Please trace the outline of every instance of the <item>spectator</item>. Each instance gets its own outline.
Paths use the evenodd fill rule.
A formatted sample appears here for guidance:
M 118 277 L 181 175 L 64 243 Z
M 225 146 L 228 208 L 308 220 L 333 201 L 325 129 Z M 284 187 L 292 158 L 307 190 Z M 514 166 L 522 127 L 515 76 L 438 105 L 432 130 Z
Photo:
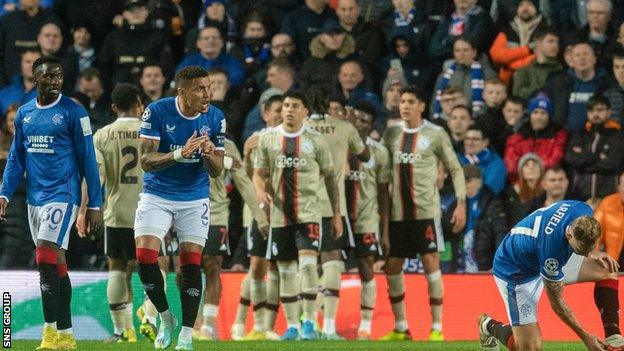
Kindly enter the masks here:
M 484 107 L 475 117 L 475 123 L 481 126 L 484 130 L 488 139 L 496 136 L 498 132 L 504 129 L 505 124 L 501 108 L 507 97 L 507 87 L 497 78 L 485 80 L 483 93 Z
M 325 22 L 332 20 L 336 21 L 337 19 L 333 11 L 328 5 L 328 0 L 305 0 L 305 3 L 285 17 L 282 23 L 280 32 L 287 34 L 294 40 L 296 51 L 296 55 L 299 62 L 303 62 L 310 57 L 309 47 L 312 40 L 321 30 Z
M 244 64 L 245 76 L 252 79 L 258 70 L 266 66 L 271 57 L 270 44 L 268 40 L 270 37 L 265 24 L 265 20 L 259 12 L 254 11 L 245 18 L 241 28 L 242 37 L 239 44 L 233 47 L 230 54 Z
M 472 273 L 491 270 L 495 251 L 506 232 L 506 215 L 501 201 L 484 182 L 480 169 L 473 165 L 464 165 L 463 169 L 466 180 L 467 221 L 463 241 L 463 248 L 465 268 L 465 273 Z
M 538 155 L 534 153 L 527 153 L 518 161 L 517 168 L 519 173 L 517 179 L 508 186 L 503 196 L 504 206 L 506 213 L 508 230 L 532 211 L 535 203 L 536 199 L 542 195 L 544 191 L 540 183 L 544 173 L 543 163 Z
M 240 138 L 240 134 L 242 123 L 239 121 L 240 115 L 232 111 L 233 94 L 231 92 L 231 86 L 226 71 L 220 68 L 214 68 L 210 70 L 211 92 L 211 104 L 217 107 L 223 111 L 225 115 L 228 128 L 226 128 L 229 140 L 237 140 Z
M 539 96 L 531 100 L 528 108 L 529 120 L 523 123 L 517 132 L 508 138 L 506 146 L 504 158 L 509 178 L 513 184 L 518 178 L 518 162 L 526 153 L 534 153 L 538 155 L 546 168 L 554 167 L 559 165 L 563 158 L 565 153 L 565 146 L 568 139 L 568 134 L 558 123 L 552 120 L 553 110 L 553 104 L 546 96 Z
M 156 101 L 163 97 L 164 93 L 164 87 L 166 80 L 161 67 L 157 63 L 151 62 L 153 63 L 148 63 L 142 67 L 140 80 L 139 81 L 141 89 L 141 99 L 145 107 L 150 103 Z
M 197 40 L 197 47 L 199 52 L 187 55 L 177 66 L 176 71 L 177 72 L 186 67 L 191 66 L 199 66 L 208 70 L 214 67 L 222 67 L 227 73 L 232 87 L 237 88 L 243 84 L 244 80 L 244 68 L 240 61 L 230 55 L 223 52 L 223 40 L 220 32 L 218 28 L 213 26 L 205 26 L 199 33 Z
M 496 37 L 489 51 L 493 64 L 500 67 L 499 74 L 500 81 L 508 85 L 515 71 L 529 64 L 533 59 L 532 50 L 535 46 L 535 40 L 534 33 L 541 27 L 546 26 L 546 21 L 539 12 L 534 3 L 530 0 L 521 0 L 518 4 L 515 17 Z
M 33 245 L 29 235 L 29 225 L 27 213 L 26 192 L 26 183 L 23 179 L 20 185 L 11 200 L 11 204 L 6 211 L 5 219 L 0 226 L 0 269 L 15 268 L 22 268 L 30 266 L 32 259 Z M 12 143 L 15 130 L 14 125 L 15 116 L 18 106 L 13 104 L 3 116 L 2 123 L 0 126 L 0 183 L 1 183 L 8 153 Z
M 269 100 L 272 96 L 281 95 L 285 92 L 276 88 L 269 88 L 262 93 L 258 102 L 254 108 L 250 111 L 245 120 L 243 132 L 241 140 L 244 143 L 253 133 L 261 130 L 267 126 L 262 118 L 264 112 L 265 102 Z
M 298 67 L 298 63 L 294 54 L 295 50 L 292 38 L 286 34 L 282 33 L 278 33 L 273 36 L 270 47 L 271 53 L 271 61 L 280 58 L 289 60 L 293 67 Z M 261 68 L 255 73 L 255 82 L 257 90 L 263 91 L 269 88 L 269 86 L 266 80 L 267 77 L 268 65 Z
M 41 28 L 37 40 L 42 56 L 53 56 L 57 58 L 62 62 L 64 79 L 63 80 L 63 93 L 69 95 L 73 92 L 76 85 L 78 74 L 78 62 L 71 59 L 74 57 L 71 57 L 62 50 L 63 38 L 61 28 L 55 23 L 46 23 Z
M 475 43 L 474 48 L 481 53 L 487 52 L 491 44 L 493 26 L 491 18 L 485 10 L 476 4 L 477 0 L 454 0 L 455 9 L 449 16 L 445 16 L 438 25 L 432 37 L 429 52 L 434 60 L 441 62 L 452 57 L 454 49 L 453 45 L 457 37 L 464 35 L 470 42 Z
M 603 95 L 609 99 L 612 108 L 612 112 L 611 118 L 618 120 L 622 125 L 624 122 L 624 47 L 623 49 L 619 49 L 614 52 L 612 58 L 613 79 L 603 93 Z
M 121 15 L 126 0 L 99 1 L 85 0 L 54 0 L 53 8 L 54 12 L 61 20 L 65 24 L 63 36 L 66 38 L 71 38 L 70 30 L 79 26 L 86 26 L 90 29 L 93 47 L 99 51 L 107 35 L 114 29 L 113 25 L 115 16 L 118 15 L 118 22 L 114 23 L 117 27 L 121 26 L 123 16 Z
M 546 169 L 541 181 L 541 186 L 544 192 L 544 193 L 535 199 L 532 210 L 535 210 L 539 208 L 549 206 L 554 203 L 569 198 L 567 195 L 569 183 L 566 173 L 561 167 L 557 166 Z
M 369 72 L 375 72 L 380 57 L 383 57 L 386 52 L 385 45 L 385 39 L 382 32 L 376 23 L 366 22 L 364 18 L 360 16 L 361 12 L 361 8 L 357 0 L 339 0 L 335 11 L 340 25 L 345 32 L 354 38 L 356 47 L 355 52 Z
M 532 55 L 533 59 L 527 66 L 521 68 L 514 73 L 512 94 L 526 100 L 540 90 L 543 89 L 549 76 L 562 71 L 563 67 L 558 58 L 559 44 L 559 36 L 554 28 L 545 26 L 537 29 L 534 34 L 535 42 L 534 54 Z
M 367 101 L 373 105 L 377 112 L 377 117 L 374 122 L 374 130 L 381 135 L 385 129 L 387 116 L 383 112 L 383 107 L 378 96 L 366 88 L 364 80 L 365 76 L 361 64 L 357 61 L 353 60 L 349 60 L 341 63 L 338 74 L 338 88 L 336 92 L 342 96 L 347 105 L 351 105 L 356 101 L 362 99 Z
M 440 98 L 441 114 L 439 119 L 434 119 L 433 122 L 435 123 L 440 122 L 438 124 L 444 125 L 449 118 L 451 110 L 456 106 L 461 105 L 468 106 L 468 101 L 467 97 L 463 94 L 462 90 L 453 86 L 449 86 L 442 91 Z
M 500 124 L 496 124 L 496 129 L 490 130 L 489 138 L 492 146 L 499 155 L 504 155 L 507 139 L 516 132 L 522 119 L 524 116 L 524 101 L 518 97 L 510 96 L 505 100 L 501 111 L 504 124 L 501 126 Z
M 446 124 L 454 151 L 459 154 L 463 154 L 464 150 L 464 139 L 469 128 L 473 123 L 470 109 L 464 105 L 457 105 L 451 109 L 450 116 Z
M 594 95 L 588 102 L 588 121 L 582 131 L 573 134 L 568 144 L 565 159 L 570 168 L 573 186 L 571 190 L 575 197 L 584 201 L 592 197 L 597 197 L 601 198 L 616 191 L 617 178 L 622 168 L 622 163 L 624 155 L 624 136 L 619 122 L 608 118 L 612 115 L 609 99 L 600 95 Z
M 387 57 L 383 59 L 381 67 L 381 75 L 389 74 L 393 75 L 400 74 L 404 76 L 410 84 L 416 85 L 423 90 L 430 92 L 434 73 L 434 68 L 427 58 L 426 51 L 422 51 L 425 44 L 421 43 L 429 39 L 419 33 L 415 34 L 411 28 L 403 26 L 395 28 L 390 34 L 388 45 L 390 53 Z M 398 65 L 395 61 L 399 61 Z
M 391 14 L 393 9 L 392 2 L 387 0 L 380 1 L 378 0 L 358 0 L 358 3 L 361 9 L 361 13 L 365 14 L 363 18 L 365 22 L 379 22 L 386 17 Z
M 16 10 L 17 8 L 17 0 L 4 0 L 0 1 L 0 17 L 1 17 L 8 13 Z
M 624 229 L 621 224 L 624 223 L 624 173 L 621 173 L 618 178 L 617 192 L 606 196 L 601 202 L 594 214 L 596 219 L 600 222 L 602 231 L 601 242 L 602 250 L 620 263 L 620 271 L 624 270 L 622 251 L 624 243 Z
M 473 124 L 467 130 L 463 141 L 464 149 L 464 153 L 458 153 L 458 158 L 461 165 L 466 165 L 470 164 L 478 166 L 480 170 L 482 182 L 492 191 L 496 197 L 505 189 L 506 183 L 506 171 L 504 162 L 496 152 L 489 147 L 489 140 L 483 128 Z
M 513 20 L 517 13 L 517 8 L 523 0 L 493 0 L 490 9 L 490 14 L 497 28 L 502 28 L 508 24 L 509 22 Z M 550 19 L 552 14 L 551 5 L 551 0 L 531 0 L 534 5 L 546 20 Z
M 565 38 L 566 43 L 576 42 L 580 40 L 587 42 L 592 46 L 597 61 L 596 66 L 608 69 L 610 65 L 607 48 L 609 44 L 609 38 L 615 34 L 610 23 L 612 12 L 612 2 L 609 0 L 587 0 L 586 4 L 587 24 L 575 31 L 569 33 Z
M 37 91 L 33 79 L 32 66 L 36 59 L 42 56 L 39 52 L 33 49 L 28 49 L 21 54 L 21 74 L 12 77 L 12 84 L 1 89 L 0 90 L 0 113 L 5 116 L 10 106 L 16 104 L 20 106 L 31 100 L 37 96 Z
M 305 89 L 315 86 L 320 87 L 327 91 L 331 88 L 333 82 L 338 73 L 341 63 L 354 54 L 355 50 L 355 41 L 351 35 L 345 33 L 337 22 L 329 21 L 323 25 L 322 32 L 313 39 L 310 44 L 310 57 L 302 65 L 299 76 L 300 85 Z
M 40 29 L 45 23 L 53 22 L 60 23 L 51 10 L 41 8 L 39 0 L 20 0 L 19 10 L 12 11 L 4 16 L 0 22 L 0 64 L 0 86 L 6 86 L 13 76 L 20 74 L 20 61 L 16 59 L 27 49 L 37 49 L 37 39 Z
M 83 104 L 89 115 L 93 132 L 110 123 L 114 120 L 112 114 L 110 98 L 105 92 L 100 72 L 95 68 L 90 68 L 80 73 L 78 84 L 78 90 L 77 99 Z
M 221 35 L 225 42 L 225 49 L 227 53 L 235 45 L 237 36 L 236 25 L 235 21 L 226 13 L 225 0 L 203 0 L 203 15 L 199 19 L 197 26 L 189 30 L 185 39 L 185 50 L 186 54 L 196 53 L 198 49 L 196 44 L 200 31 L 206 27 L 215 27 L 220 31 Z
M 158 62 L 164 70 L 167 77 L 171 74 L 173 63 L 167 34 L 162 31 L 155 30 L 147 20 L 149 14 L 145 0 L 127 0 L 122 13 L 123 21 L 121 27 L 114 30 L 108 34 L 98 56 L 98 68 L 106 80 L 104 83 L 107 88 L 111 88 L 118 83 L 127 82 L 137 83 L 140 77 L 141 67 L 145 62 L 152 61 Z
M 586 121 L 587 115 L 587 110 L 586 103 L 595 93 L 599 93 L 607 87 L 608 83 L 606 71 L 601 68 L 596 68 L 596 58 L 592 48 L 586 41 L 573 45 L 571 53 L 573 67 L 552 77 L 547 81 L 546 87 L 546 91 L 553 100 L 555 113 L 552 117 L 554 121 L 561 125 L 566 127 L 572 133 L 579 132 L 583 127 Z
M 69 61 L 78 63 L 77 64 L 78 73 L 90 67 L 94 66 L 94 62 L 96 58 L 95 53 L 95 48 L 92 41 L 92 32 L 87 24 L 79 24 L 72 28 L 73 44 L 68 49 Z
M 384 82 L 382 89 L 382 94 L 385 113 L 388 116 L 386 128 L 391 126 L 401 122 L 399 111 L 400 90 L 409 84 L 402 75 L 388 75 Z
M 440 101 L 442 91 L 448 86 L 460 87 L 464 95 L 470 98 L 473 113 L 480 113 L 484 104 L 482 95 L 484 84 L 484 80 L 493 78 L 497 76 L 486 61 L 482 62 L 476 60 L 477 56 L 477 49 L 465 35 L 457 38 L 453 46 L 453 55 L 454 59 L 445 62 L 443 71 L 438 77 L 435 86 L 435 95 L 432 99 L 432 114 L 433 118 L 440 118 L 442 111 Z
M 16 112 L 20 105 L 15 104 L 8 106 L 3 115 L 3 119 L 1 120 L 0 129 L 0 184 L 2 181 L 2 177 L 8 156 L 9 151 L 11 147 L 15 130 L 14 123 Z
M 335 118 L 343 120 L 347 120 L 347 110 L 342 99 L 334 94 L 332 96 L 328 96 L 329 105 L 328 110 L 328 114 Z

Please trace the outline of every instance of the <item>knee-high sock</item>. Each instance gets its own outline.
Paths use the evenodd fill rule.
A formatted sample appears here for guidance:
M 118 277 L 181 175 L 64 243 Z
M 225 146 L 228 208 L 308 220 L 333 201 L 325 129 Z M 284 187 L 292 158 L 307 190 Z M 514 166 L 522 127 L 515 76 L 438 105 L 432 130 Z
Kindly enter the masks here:
M 114 334 L 121 335 L 125 328 L 125 319 L 127 300 L 127 295 L 125 279 L 125 271 L 111 270 L 109 273 L 107 285 L 107 295 L 110 313 L 114 329 Z
M 180 255 L 181 279 L 180 288 L 180 297 L 182 308 L 182 326 L 185 327 L 192 328 L 194 324 L 201 299 L 202 284 L 201 271 L 201 252 L 182 252 Z
M 289 328 L 293 327 L 299 329 L 299 321 L 300 301 L 299 303 L 300 286 L 297 280 L 297 273 L 298 269 L 296 261 L 278 261 L 278 266 L 280 281 L 280 299 L 284 307 L 284 312 L 287 322 Z
M 158 255 L 158 251 L 144 248 L 137 248 L 136 253 L 137 260 L 139 264 L 139 275 L 143 285 L 143 287 L 149 298 L 160 314 L 162 322 L 168 323 L 173 317 L 169 311 L 169 307 L 164 288 L 164 280 L 157 263 Z
M 437 269 L 437 271 L 427 274 L 426 276 L 428 283 L 428 287 L 429 301 L 431 310 L 432 322 L 432 329 L 442 331 L 442 309 L 443 287 L 441 271 Z
M 72 333 L 71 308 L 72 288 L 70 279 L 67 270 L 67 263 L 57 264 L 57 273 L 59 277 L 59 301 L 57 315 L 57 328 L 60 333 Z
M 318 285 L 317 256 L 301 256 L 299 259 L 299 272 L 301 279 L 301 295 L 303 299 L 303 306 L 305 318 L 306 320 L 314 322 L 316 317 L 316 298 L 318 287 Z
M 56 329 L 57 316 L 58 310 L 60 290 L 60 281 L 57 270 L 57 253 L 54 249 L 46 247 L 38 247 L 36 250 L 36 261 L 40 277 L 40 288 L 42 299 L 43 314 L 46 325 L 52 326 Z
M 388 286 L 388 293 L 395 319 L 395 330 L 399 332 L 409 330 L 406 318 L 404 299 L 405 296 L 404 277 L 403 271 L 395 275 L 386 275 Z
M 257 331 L 264 331 L 265 304 L 266 306 L 266 284 L 264 279 L 252 279 L 250 287 L 251 298 L 251 302 L 253 307 L 254 315 L 254 325 L 253 329 Z
M 509 349 L 509 350 L 513 351 L 515 348 L 515 342 L 512 331 L 512 327 L 509 325 L 505 325 L 491 318 L 487 323 L 486 327 L 487 331 Z
M 266 313 L 264 321 L 265 321 L 264 330 L 273 330 L 279 306 L 279 273 L 276 271 L 269 270 L 267 274 L 268 278 L 266 286 L 266 298 L 265 313 Z
M 322 283 L 324 299 L 323 310 L 323 318 L 324 316 L 322 332 L 330 335 L 336 333 L 336 329 L 335 322 L 339 300 L 339 296 L 341 277 L 343 262 L 338 260 L 327 261 L 322 265 L 323 271 Z
M 250 283 L 251 277 L 249 272 L 245 277 L 241 283 L 240 294 L 240 298 L 239 303 L 237 307 L 236 315 L 234 324 L 240 324 L 245 325 L 248 309 L 251 303 L 250 298 L 251 293 L 250 290 Z
M 361 282 L 361 321 L 358 330 L 363 331 L 370 333 L 371 332 L 373 311 L 374 310 L 377 292 L 377 286 L 374 278 L 367 282 Z
M 156 308 L 149 298 L 149 297 L 145 292 L 143 305 L 144 317 L 141 322 L 147 321 L 152 324 L 156 326 L 156 321 L 158 314 L 158 312 Z M 163 288 L 166 293 L 167 289 L 167 273 L 161 269 L 160 271 L 163 278 Z
M 595 283 L 594 296 L 595 303 L 600 313 L 606 338 L 614 334 L 620 334 L 619 323 L 619 311 L 618 288 L 619 284 L 617 279 L 607 279 Z

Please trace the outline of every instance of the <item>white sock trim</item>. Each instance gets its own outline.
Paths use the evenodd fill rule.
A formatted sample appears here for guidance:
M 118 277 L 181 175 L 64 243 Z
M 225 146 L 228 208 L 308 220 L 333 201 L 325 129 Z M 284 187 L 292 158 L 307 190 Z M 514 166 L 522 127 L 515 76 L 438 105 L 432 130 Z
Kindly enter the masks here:
M 440 269 L 436 271 L 425 275 L 428 281 L 428 282 L 432 282 L 441 279 L 442 274 Z

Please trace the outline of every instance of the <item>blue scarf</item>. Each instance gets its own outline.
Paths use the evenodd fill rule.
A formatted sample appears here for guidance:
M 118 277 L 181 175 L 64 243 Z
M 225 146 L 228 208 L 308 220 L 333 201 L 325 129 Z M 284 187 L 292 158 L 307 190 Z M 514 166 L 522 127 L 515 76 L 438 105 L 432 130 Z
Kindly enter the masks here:
M 399 11 L 395 11 L 394 14 L 394 22 L 396 27 L 405 26 L 411 25 L 412 20 L 415 18 L 416 14 L 416 10 L 415 8 L 411 10 L 410 11 L 406 17 L 403 17 Z
M 471 95 L 472 109 L 473 113 L 479 111 L 483 108 L 484 103 L 482 98 L 482 94 L 484 85 L 484 77 L 481 64 L 475 60 L 471 65 L 471 87 L 472 97 Z M 442 115 L 441 101 L 440 100 L 442 93 L 447 86 L 457 67 L 457 63 L 455 62 L 444 72 L 436 89 L 436 94 L 434 104 L 434 111 L 433 118 L 440 118 Z
M 256 55 L 254 55 L 252 47 L 248 44 L 244 44 L 242 48 L 244 56 L 244 62 L 248 64 L 254 63 L 256 61 L 261 64 L 269 60 L 270 54 L 270 43 L 264 43 Z

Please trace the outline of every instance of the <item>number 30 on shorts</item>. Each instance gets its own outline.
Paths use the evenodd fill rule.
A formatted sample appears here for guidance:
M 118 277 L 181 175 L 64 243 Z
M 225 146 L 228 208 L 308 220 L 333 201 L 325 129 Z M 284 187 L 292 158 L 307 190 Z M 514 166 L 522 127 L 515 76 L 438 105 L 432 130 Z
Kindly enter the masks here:
M 46 210 L 42 219 L 42 224 L 48 224 L 48 229 L 53 231 L 57 230 L 63 218 L 63 210 L 59 208 L 54 207 L 50 207 L 46 209 Z

